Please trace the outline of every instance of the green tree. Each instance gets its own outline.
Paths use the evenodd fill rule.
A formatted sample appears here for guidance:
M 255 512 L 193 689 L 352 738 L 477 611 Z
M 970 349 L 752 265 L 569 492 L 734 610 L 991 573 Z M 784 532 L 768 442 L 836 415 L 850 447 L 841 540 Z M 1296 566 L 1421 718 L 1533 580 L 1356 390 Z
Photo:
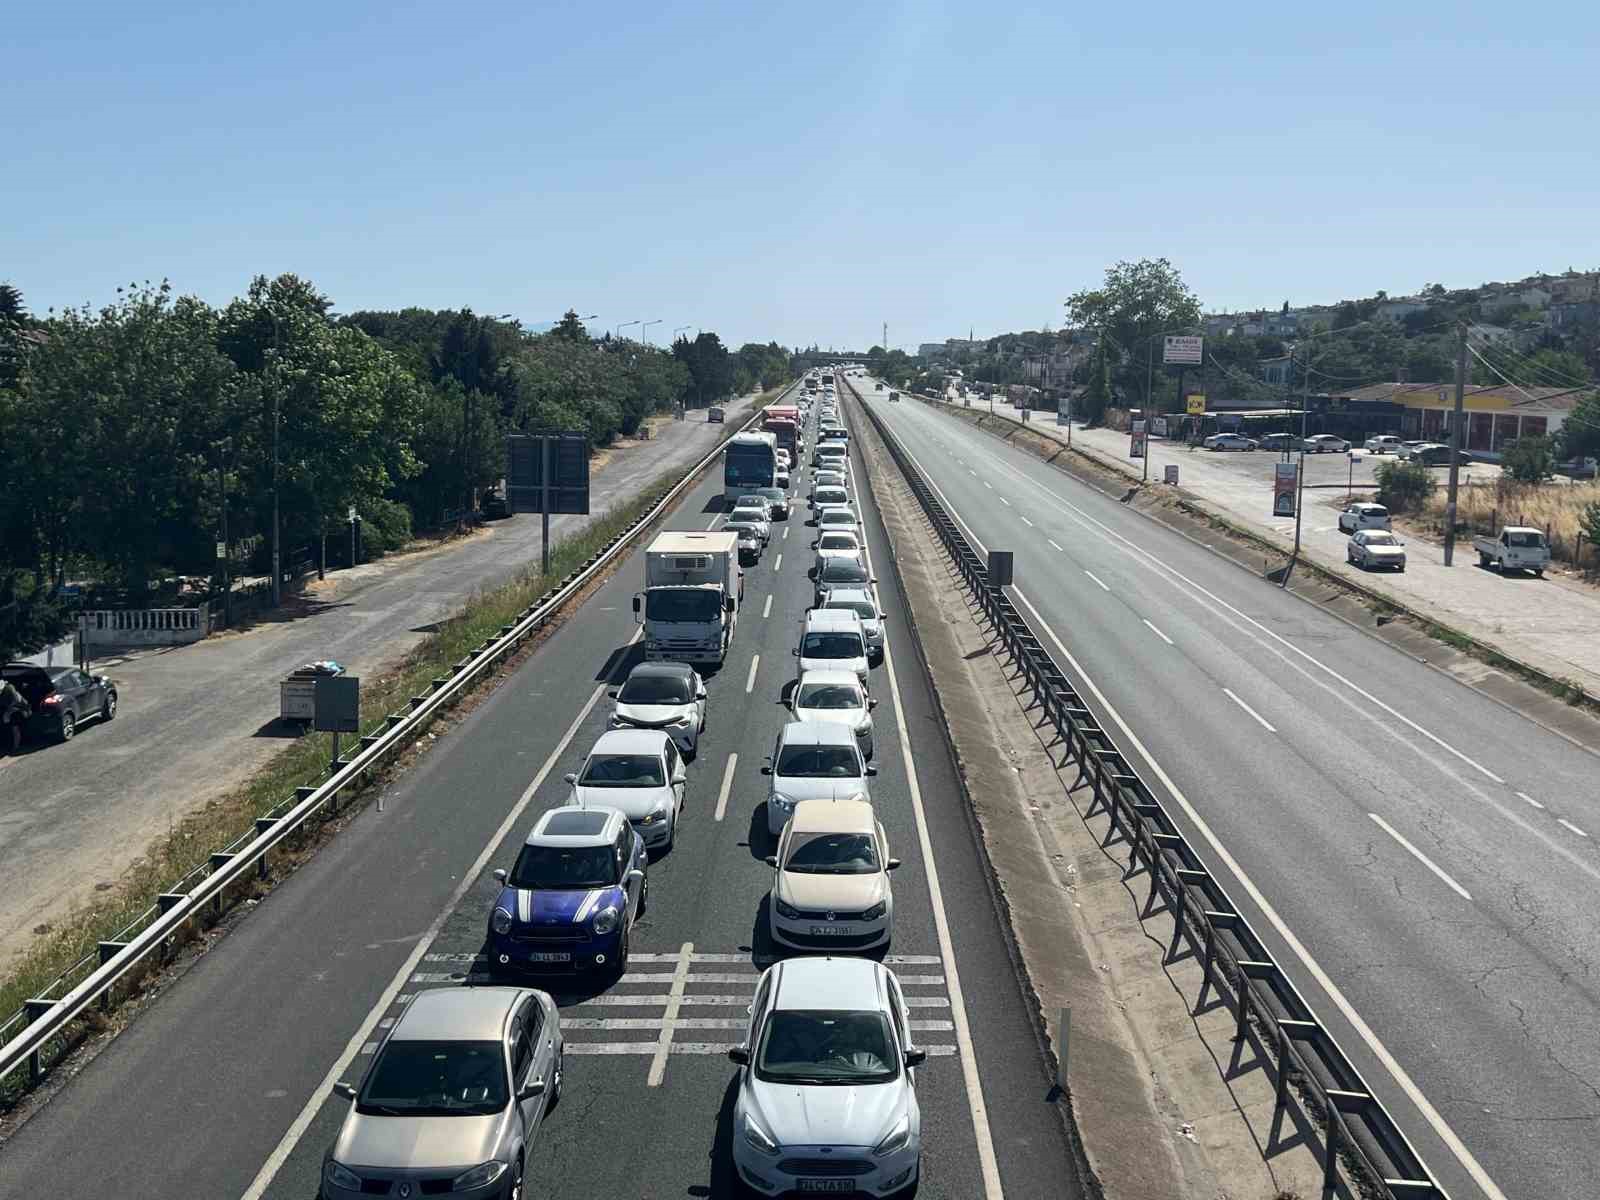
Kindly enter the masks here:
M 1600 553 L 1600 500 L 1586 504 L 1581 519 L 1583 538 Z
M 1548 436 L 1521 437 L 1507 446 L 1503 453 L 1501 463 L 1503 472 L 1518 482 L 1529 484 L 1541 483 L 1553 476 L 1556 460 L 1554 439 Z
M 1600 389 L 1585 394 L 1579 397 L 1573 409 L 1564 422 L 1559 433 L 1561 453 L 1564 458 L 1573 458 L 1589 456 L 1600 457 Z
M 1397 512 L 1420 509 L 1436 488 L 1436 482 L 1425 467 L 1409 461 L 1384 461 L 1375 468 L 1379 502 Z
M 1200 320 L 1200 301 L 1185 284 L 1178 269 L 1166 258 L 1120 261 L 1106 270 L 1102 286 L 1076 292 L 1064 303 L 1071 324 L 1105 335 L 1107 344 L 1101 352 L 1112 378 L 1112 392 L 1143 396 L 1145 385 L 1147 353 L 1153 354 L 1152 340 L 1159 334 L 1194 327 Z
M 1108 357 L 1102 347 L 1097 349 L 1090 365 L 1087 390 L 1083 393 L 1078 414 L 1087 428 L 1097 427 L 1103 422 L 1106 410 L 1112 401 L 1111 371 Z
M 673 343 L 672 353 L 689 370 L 692 391 L 697 406 L 707 406 L 720 400 L 732 390 L 734 383 L 734 366 L 732 358 L 716 333 L 702 332 L 692 341 L 683 336 Z

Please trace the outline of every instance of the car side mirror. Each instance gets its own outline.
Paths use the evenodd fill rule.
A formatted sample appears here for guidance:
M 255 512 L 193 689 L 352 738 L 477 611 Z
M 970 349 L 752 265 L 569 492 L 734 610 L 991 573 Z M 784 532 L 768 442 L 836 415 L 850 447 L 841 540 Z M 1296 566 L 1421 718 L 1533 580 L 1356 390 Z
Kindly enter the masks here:
M 877 767 L 869 765 L 865 768 L 864 775 L 870 777 L 875 777 L 878 773 Z
M 542 1096 L 546 1090 L 545 1081 L 541 1078 L 535 1078 L 519 1089 L 516 1095 L 517 1102 L 522 1102 Z
M 697 692 L 696 699 L 701 700 L 707 699 L 708 695 L 707 691 L 703 688 Z
M 575 785 L 577 781 L 577 775 L 574 773 L 568 773 L 563 776 L 565 782 L 571 785 Z
M 777 859 L 775 855 L 768 855 L 765 859 L 766 864 L 770 867 L 777 868 Z
M 877 585 L 879 581 L 877 577 L 872 577 L 869 582 L 874 585 Z
M 508 874 L 506 870 L 502 868 L 497 868 L 492 873 L 495 880 L 502 885 L 506 885 L 508 878 Z
M 624 878 L 624 883 L 630 884 L 642 881 L 645 877 L 644 872 L 635 868 L 628 871 Z
M 869 709 L 875 709 L 878 704 L 878 700 L 875 698 L 869 698 L 867 702 Z
M 332 1092 L 337 1097 L 349 1101 L 355 1101 L 357 1094 L 356 1088 L 352 1084 L 341 1081 L 335 1083 L 332 1088 Z
M 908 1048 L 904 1053 L 904 1065 L 909 1068 L 922 1065 L 927 1060 L 927 1050 L 920 1048 Z
M 774 769 L 769 765 L 765 765 L 760 768 L 761 774 L 768 776 L 772 775 Z
M 886 870 L 892 871 L 897 869 L 902 865 L 902 861 L 897 858 L 891 858 L 887 860 L 886 866 Z
M 608 697 L 614 700 L 618 698 L 619 694 L 619 689 L 608 689 L 607 693 Z
M 735 610 L 735 600 L 732 596 L 724 598 L 724 608 L 727 613 L 732 614 Z
M 799 657 L 799 649 L 798 648 L 791 650 L 791 655 L 795 657 Z
M 632 611 L 636 614 L 640 613 L 641 605 L 641 598 L 636 595 L 632 599 Z
M 749 1047 L 743 1044 L 730 1047 L 727 1052 L 729 1060 L 737 1064 L 744 1065 L 749 1064 Z

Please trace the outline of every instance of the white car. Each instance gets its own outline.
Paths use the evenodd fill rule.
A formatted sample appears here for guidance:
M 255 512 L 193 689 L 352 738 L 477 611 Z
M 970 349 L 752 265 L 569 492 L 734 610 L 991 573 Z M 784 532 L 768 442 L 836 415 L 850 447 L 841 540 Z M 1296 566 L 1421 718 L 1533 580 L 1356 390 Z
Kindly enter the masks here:
M 826 559 L 836 557 L 863 558 L 863 548 L 859 537 L 853 528 L 825 529 L 819 538 L 812 544 L 815 551 L 815 567 L 819 572 Z
M 1348 452 L 1350 448 L 1350 442 L 1330 434 L 1316 434 L 1304 439 L 1302 444 L 1307 453 L 1323 453 L 1327 452 L 1342 453 Z
M 1376 435 L 1366 439 L 1364 443 L 1364 450 L 1376 454 L 1397 453 L 1403 441 L 1397 436 L 1393 435 Z
M 866 687 L 869 670 L 869 661 L 865 633 L 859 617 L 852 611 L 814 607 L 808 610 L 802 622 L 800 642 L 794 653 L 798 659 L 798 671 L 802 674 L 815 669 L 835 669 L 852 671 Z M 830 563 L 825 563 L 816 571 L 819 579 L 824 577 Z M 859 560 L 835 559 L 831 563 L 855 563 L 859 566 Z
M 823 669 L 804 671 L 790 694 L 789 706 L 793 719 L 798 722 L 814 721 L 835 723 L 849 728 L 856 738 L 865 759 L 871 761 L 875 753 L 872 711 L 878 700 L 870 698 L 857 676 L 852 671 Z
M 885 615 L 880 611 L 870 589 L 838 588 L 831 591 L 823 605 L 823 609 L 847 609 L 856 613 L 861 619 L 870 655 L 882 659 L 885 642 L 884 625 Z
M 858 515 L 846 504 L 830 504 L 819 506 L 816 510 L 815 522 L 820 532 L 843 531 L 851 531 L 860 536 L 861 529 Z
M 761 1195 L 838 1192 L 841 1180 L 849 1185 L 849 1194 L 885 1197 L 913 1188 L 919 1176 L 920 1112 L 915 1092 L 915 1069 L 926 1061 L 926 1051 L 913 1046 L 907 1005 L 893 973 L 879 963 L 860 958 L 800 957 L 776 962 L 758 981 L 745 1039 L 727 1052 L 740 1069 L 731 1136 L 733 1161 L 741 1182 Z
M 847 488 L 848 484 L 848 476 L 842 471 L 831 469 L 823 469 L 812 472 L 812 490 L 814 495 L 816 488 L 828 486 Z
M 702 678 L 687 664 L 672 662 L 645 662 L 634 667 L 620 689 L 611 689 L 608 694 L 615 703 L 608 728 L 660 729 L 669 734 L 684 754 L 691 758 L 697 753 L 698 737 L 706 725 L 707 692 Z
M 1391 517 L 1387 507 L 1374 503 L 1355 503 L 1346 507 L 1340 514 L 1338 520 L 1338 527 L 1341 532 L 1353 534 L 1363 529 L 1376 529 L 1387 530 L 1391 528 Z
M 777 852 L 765 860 L 776 871 L 769 899 L 769 925 L 774 941 L 785 947 L 847 951 L 885 948 L 892 941 L 893 899 L 888 872 L 898 868 L 899 861 L 889 857 L 886 836 L 869 803 L 861 800 L 809 800 L 799 803 L 780 840 Z
M 811 504 L 813 508 L 820 508 L 826 506 L 847 506 L 849 502 L 849 493 L 843 485 L 831 485 L 814 486 L 811 498 Z
M 775 486 L 782 488 L 786 490 L 791 486 L 791 475 L 789 470 L 780 468 L 775 471 L 774 480 Z
M 780 834 L 799 802 L 809 799 L 870 799 L 869 777 L 876 776 L 876 768 L 866 764 L 852 732 L 837 724 L 817 722 L 789 722 L 780 730 L 771 759 L 761 770 L 772 778 L 766 805 L 767 829 L 772 836 Z
M 743 520 L 725 519 L 720 530 L 734 532 L 738 539 L 739 562 L 741 566 L 752 565 L 758 561 L 766 545 L 761 528 L 757 523 Z
M 1395 452 L 1398 459 L 1405 460 L 1410 458 L 1416 449 L 1431 444 L 1423 440 L 1406 440 L 1400 442 Z
M 1366 570 L 1386 568 L 1404 572 L 1406 564 L 1406 555 L 1403 542 L 1390 531 L 1378 529 L 1357 531 L 1347 544 L 1347 558 L 1350 563 Z
M 759 526 L 764 544 L 771 541 L 770 507 L 765 498 L 757 495 L 740 497 L 726 519 L 729 523 L 740 522 L 749 522 Z
M 648 848 L 670 849 L 675 839 L 676 824 L 685 796 L 686 770 L 673 738 L 661 730 L 613 729 L 600 735 L 579 772 L 564 776 L 571 789 L 566 805 L 579 808 L 598 807 L 614 808 L 623 813 Z
M 779 469 L 786 471 L 791 467 L 792 461 L 788 451 L 781 447 L 775 450 L 776 461 Z
M 1232 433 L 1221 433 L 1207 436 L 1202 443 L 1205 448 L 1212 451 L 1253 451 L 1257 449 L 1257 442 L 1253 439 Z

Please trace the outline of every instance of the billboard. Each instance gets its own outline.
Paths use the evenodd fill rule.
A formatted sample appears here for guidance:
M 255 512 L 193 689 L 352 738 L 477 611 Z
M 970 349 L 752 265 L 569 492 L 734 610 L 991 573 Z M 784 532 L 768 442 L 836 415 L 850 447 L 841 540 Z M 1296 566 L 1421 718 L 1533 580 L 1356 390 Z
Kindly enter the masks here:
M 1295 462 L 1279 462 L 1275 464 L 1273 515 L 1279 517 L 1290 517 L 1295 515 L 1295 511 L 1299 464 Z
M 548 454 L 551 470 L 548 493 L 551 514 L 587 514 L 589 510 L 589 444 L 587 434 L 579 432 L 552 432 L 540 434 L 507 434 L 507 477 L 506 494 L 509 507 L 513 513 L 542 513 L 545 493 L 543 470 L 547 455 L 544 443 L 549 442 Z
M 1205 415 L 1207 397 L 1202 394 L 1191 394 L 1186 397 L 1186 412 L 1193 415 Z
M 1166 335 L 1163 341 L 1163 364 L 1201 365 L 1203 361 L 1203 336 L 1182 336 Z
M 1143 419 L 1132 422 L 1130 454 L 1130 458 L 1141 458 L 1145 456 L 1146 424 Z

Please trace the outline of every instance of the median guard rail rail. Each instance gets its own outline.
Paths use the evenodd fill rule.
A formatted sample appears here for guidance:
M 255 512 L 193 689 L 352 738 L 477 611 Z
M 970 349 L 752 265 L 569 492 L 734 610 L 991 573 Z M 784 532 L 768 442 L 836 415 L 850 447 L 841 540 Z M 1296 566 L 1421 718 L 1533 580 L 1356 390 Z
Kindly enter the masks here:
M 1203 1008 L 1211 990 L 1237 1015 L 1235 1041 L 1249 1040 L 1263 1064 L 1270 1061 L 1275 1071 L 1274 1141 L 1288 1105 L 1296 1105 L 1297 1120 L 1322 1126 L 1323 1193 L 1394 1200 L 1449 1200 L 1399 1127 L 1172 820 L 1133 765 L 1106 732 L 1004 591 L 989 585 L 986 560 L 976 552 L 926 480 L 871 405 L 851 387 L 1021 674 L 1065 756 L 1058 767 L 1077 766 L 1073 787 L 1090 786 L 1093 799 L 1087 814 L 1105 813 L 1110 823 L 1105 845 L 1121 838 L 1130 849 L 1126 879 L 1144 871 L 1151 881 L 1144 912 L 1151 913 L 1158 897 L 1175 922 L 1169 962 L 1184 946 L 1203 963 L 1204 983 L 1195 1008 Z
M 10 1076 L 26 1061 L 32 1083 L 70 1046 L 74 1023 L 94 1006 L 109 1010 L 116 987 L 153 955 L 161 956 L 186 923 L 210 909 L 219 914 L 233 893 L 249 882 L 253 871 L 266 878 L 269 853 L 314 818 L 338 813 L 339 796 L 413 737 L 488 671 L 538 631 L 676 501 L 721 454 L 725 439 L 694 464 L 632 525 L 520 614 L 519 618 L 457 663 L 449 676 L 433 678 L 428 694 L 410 697 L 409 710 L 392 714 L 360 740 L 356 753 L 331 764 L 332 774 L 319 786 L 297 788 L 294 796 L 255 821 L 253 830 L 212 854 L 206 864 L 178 880 L 112 940 L 99 942 L 97 954 L 86 956 L 0 1024 L 0 1088 L 13 1093 Z M 760 407 L 741 427 L 727 426 L 729 434 L 747 430 L 762 420 Z

